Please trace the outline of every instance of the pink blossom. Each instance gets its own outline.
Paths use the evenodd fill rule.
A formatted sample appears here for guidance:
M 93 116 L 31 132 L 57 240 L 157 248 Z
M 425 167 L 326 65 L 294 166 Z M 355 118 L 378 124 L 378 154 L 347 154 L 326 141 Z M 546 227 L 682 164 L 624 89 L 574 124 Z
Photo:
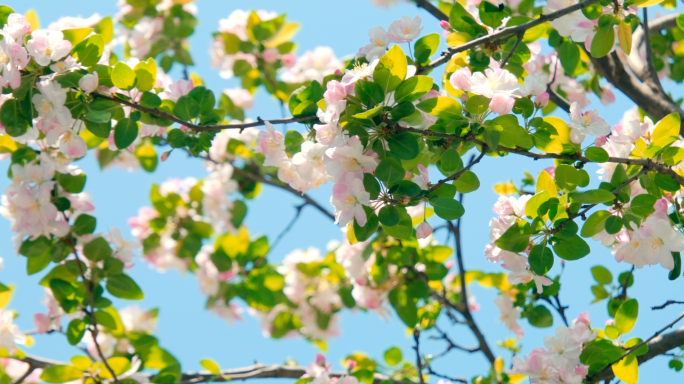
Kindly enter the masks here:
M 341 180 L 347 174 L 352 174 L 361 177 L 364 172 L 373 172 L 377 166 L 378 163 L 376 159 L 363 153 L 364 148 L 358 136 L 352 136 L 344 146 L 336 147 L 326 150 L 326 154 L 331 159 L 326 164 L 327 173 L 336 180 Z
M 49 331 L 52 322 L 48 315 L 42 313 L 34 314 L 33 319 L 34 326 L 39 334 L 43 334 Z
M 441 28 L 442 28 L 446 31 L 450 31 L 453 29 L 450 24 L 447 20 L 441 20 L 439 24 Z
M 284 67 L 289 68 L 290 68 L 295 65 L 296 59 L 296 55 L 292 53 L 286 53 L 288 54 L 284 54 L 281 58 L 281 62 L 282 62 Z
M 346 93 L 345 88 L 341 83 L 336 80 L 329 80 L 326 85 L 327 89 L 324 95 L 325 101 L 328 103 L 335 103 L 339 101 L 345 100 L 347 94 Z
M 603 118 L 599 117 L 599 111 L 595 109 L 593 111 L 589 111 L 582 113 L 579 103 L 573 102 L 570 107 L 570 122 L 567 127 L 571 128 L 570 135 L 571 142 L 578 144 L 582 143 L 584 139 L 587 135 L 597 136 L 605 136 L 610 133 L 611 127 Z
M 12 37 L 16 41 L 21 40 L 25 34 L 31 31 L 31 26 L 23 15 L 17 13 L 13 13 L 8 16 L 7 23 L 3 29 L 4 33 Z
M 376 309 L 380 308 L 384 299 L 385 295 L 384 291 L 377 290 L 367 286 L 355 285 L 352 291 L 352 295 L 355 300 L 357 305 L 362 308 L 369 309 Z
M 594 144 L 596 147 L 600 147 L 604 146 L 607 142 L 608 141 L 608 137 L 606 136 L 600 136 L 595 139 Z
M 275 48 L 267 48 L 263 53 L 263 58 L 266 63 L 272 63 L 276 62 L 280 55 L 279 51 Z
M 164 91 L 159 94 L 159 97 L 163 99 L 168 99 L 177 102 L 180 97 L 188 94 L 194 87 L 192 80 L 186 80 L 180 79 L 172 83 L 167 86 Z
M 93 92 L 99 85 L 98 72 L 93 72 L 92 74 L 88 74 L 83 76 L 78 82 L 79 87 L 87 94 Z
M 399 20 L 392 22 L 388 30 L 388 36 L 392 42 L 399 43 L 409 42 L 419 36 L 423 28 L 421 26 L 421 19 L 419 15 L 412 19 L 408 16 L 404 16 Z
M 365 225 L 367 221 L 367 217 L 363 205 L 370 205 L 370 194 L 365 191 L 362 180 L 358 174 L 352 173 L 346 173 L 333 187 L 333 193 L 330 200 L 335 209 L 335 223 L 345 227 L 353 218 L 361 226 Z
M 276 131 L 271 123 L 265 122 L 266 131 L 260 131 L 257 136 L 255 152 L 264 154 L 265 157 L 264 166 L 278 166 L 279 163 L 287 158 L 285 151 L 284 137 L 281 132 Z
M 409 176 L 412 176 L 411 180 L 415 183 L 423 190 L 427 190 L 429 185 L 429 178 L 428 169 L 426 168 L 422 165 L 418 165 L 418 168 L 420 172 L 418 175 L 409 174 Z
M 71 51 L 72 45 L 70 41 L 64 39 L 64 34 L 60 31 L 56 31 L 48 32 L 44 30 L 36 30 L 31 33 L 31 38 L 26 45 L 29 53 L 40 66 L 47 66 L 52 61 L 57 61 L 68 54 Z
M 512 97 L 507 97 L 501 94 L 497 94 L 493 96 L 493 97 L 489 105 L 491 111 L 498 114 L 503 115 L 507 114 L 511 112 L 514 105 L 515 101 Z
M 430 225 L 430 224 L 425 221 L 423 221 L 416 229 L 416 233 L 417 239 L 424 239 L 431 235 L 433 231 L 433 229 Z

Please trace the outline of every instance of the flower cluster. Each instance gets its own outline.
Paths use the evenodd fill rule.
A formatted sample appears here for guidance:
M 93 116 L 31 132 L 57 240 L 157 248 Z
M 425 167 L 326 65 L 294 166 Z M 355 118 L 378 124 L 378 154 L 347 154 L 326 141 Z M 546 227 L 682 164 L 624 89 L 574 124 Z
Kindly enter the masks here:
M 534 280 L 538 293 L 542 292 L 543 286 L 552 284 L 551 280 L 544 276 L 540 276 L 536 274 L 530 269 L 527 256 L 501 249 L 494 243 L 498 238 L 520 219 L 525 218 L 525 207 L 532 196 L 524 195 L 518 198 L 512 197 L 500 196 L 493 208 L 494 213 L 498 215 L 490 221 L 490 241 L 492 242 L 485 247 L 485 254 L 488 260 L 495 263 L 503 261 L 502 267 L 510 271 L 508 275 L 508 281 L 512 284 L 526 283 L 530 281 Z M 529 254 L 529 247 L 524 251 Z
M 580 363 L 579 358 L 583 344 L 594 340 L 598 332 L 591 330 L 588 316 L 585 312 L 573 321 L 573 325 L 569 327 L 563 326 L 558 327 L 553 336 L 545 336 L 544 341 L 545 348 L 535 348 L 528 355 L 524 356 L 524 360 L 516 356 L 513 357 L 513 366 L 509 373 L 514 374 L 520 374 L 528 376 L 532 384 L 555 383 L 580 383 L 587 375 L 589 367 Z
M 420 15 L 412 19 L 408 16 L 404 16 L 400 19 L 392 22 L 388 30 L 386 30 L 381 26 L 374 27 L 369 30 L 369 34 L 370 40 L 369 44 L 361 48 L 356 55 L 357 59 L 363 57 L 369 62 L 380 58 L 385 54 L 390 43 L 404 43 L 411 42 L 419 36 L 422 30 Z

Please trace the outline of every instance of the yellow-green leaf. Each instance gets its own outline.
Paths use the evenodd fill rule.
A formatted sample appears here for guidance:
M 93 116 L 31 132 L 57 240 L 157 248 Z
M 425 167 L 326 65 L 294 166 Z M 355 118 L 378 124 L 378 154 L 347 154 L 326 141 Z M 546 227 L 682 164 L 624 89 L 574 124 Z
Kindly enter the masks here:
M 679 138 L 679 134 L 681 122 L 681 118 L 677 112 L 673 112 L 662 119 L 655 126 L 652 137 L 652 143 L 658 146 L 663 147 L 675 141 Z
M 157 65 L 153 58 L 149 58 L 144 62 L 142 61 L 137 64 L 134 69 L 136 81 L 136 86 L 140 91 L 145 92 L 150 91 L 154 86 L 156 81 Z
M 109 366 L 114 372 L 117 376 L 122 374 L 127 371 L 131 368 L 131 363 L 127 358 L 123 357 L 113 357 L 109 359 L 108 358 L 107 362 Z M 105 379 L 114 379 L 108 369 L 105 368 L 100 371 L 99 376 Z
M 378 84 L 382 87 L 386 94 L 396 89 L 401 82 L 405 79 L 407 72 L 407 62 L 405 54 L 399 45 L 394 45 L 385 55 L 381 57 L 374 70 L 373 77 L 374 82 Z
M 616 377 L 622 381 L 627 384 L 636 384 L 638 380 L 638 362 L 635 356 L 630 354 L 626 357 L 618 362 L 612 365 L 612 370 Z
M 120 89 L 125 90 L 129 90 L 135 87 L 136 81 L 136 74 L 129 66 L 122 62 L 118 62 L 114 67 L 112 74 L 112 81 L 114 85 Z
M 212 360 L 208 359 L 204 359 L 200 362 L 203 368 L 204 368 L 208 371 L 216 375 L 220 375 L 220 368 L 218 364 Z
M 64 39 L 70 41 L 73 47 L 74 46 L 86 38 L 89 34 L 93 32 L 93 28 L 76 28 L 74 29 L 70 29 L 62 30 L 63 36 L 64 34 Z
M 618 37 L 620 45 L 624 52 L 629 55 L 631 51 L 632 41 L 632 31 L 629 25 L 627 24 L 621 19 L 618 25 Z
M 416 105 L 416 108 L 435 116 L 448 120 L 452 120 L 461 117 L 462 105 L 454 99 L 444 96 L 438 96 L 421 102 Z
M 550 199 L 550 195 L 548 191 L 544 190 L 538 192 L 526 203 L 525 210 L 525 214 L 528 218 L 533 219 L 538 217 L 538 210 L 541 204 L 542 204 Z
M 447 36 L 446 41 L 448 46 L 451 47 L 455 47 L 464 44 L 469 41 L 473 38 L 468 34 L 464 32 L 452 32 Z
M 103 38 L 104 43 L 107 44 L 112 40 L 114 35 L 113 22 L 109 15 L 101 20 L 98 24 L 96 24 L 94 28 L 96 33 L 100 34 Z
M 73 56 L 84 66 L 89 67 L 98 63 L 104 51 L 104 41 L 101 35 L 95 34 L 90 36 L 76 45 L 73 50 Z
M 547 191 L 550 197 L 557 197 L 558 193 L 556 185 L 552 177 L 546 171 L 542 170 L 539 174 L 537 181 L 536 188 L 536 193 L 543 191 Z
M 44 381 L 50 383 L 63 383 L 80 379 L 83 375 L 82 371 L 75 367 L 66 365 L 54 365 L 45 368 L 42 373 L 40 378 Z
M 615 319 L 615 325 L 619 330 L 621 334 L 625 334 L 629 332 L 633 327 L 637 319 L 639 307 L 637 299 L 631 299 L 626 301 L 621 305 L 616 314 Z

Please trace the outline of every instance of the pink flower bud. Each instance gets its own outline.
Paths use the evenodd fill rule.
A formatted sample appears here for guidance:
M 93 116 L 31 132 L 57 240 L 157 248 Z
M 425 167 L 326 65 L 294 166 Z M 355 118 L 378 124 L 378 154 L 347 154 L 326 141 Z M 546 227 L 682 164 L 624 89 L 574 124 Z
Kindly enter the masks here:
M 607 143 L 607 136 L 600 136 L 595 139 L 595 143 L 594 143 L 596 147 L 601 147 Z
M 466 91 L 469 91 L 471 86 L 470 82 L 472 75 L 471 70 L 467 67 L 463 67 L 454 72 L 451 76 L 449 80 L 451 84 L 454 88 Z
M 88 74 L 83 76 L 78 82 L 79 88 L 81 88 L 84 92 L 88 94 L 94 91 L 98 87 L 99 83 L 98 73 L 94 72 L 93 74 Z
M 416 231 L 416 235 L 418 239 L 424 239 L 431 235 L 433 231 L 433 229 L 430 225 L 430 224 L 425 221 L 424 221 L 417 227 Z
M 504 96 L 500 94 L 496 94 L 492 99 L 489 105 L 491 111 L 500 115 L 504 115 L 511 112 L 515 101 L 513 98 Z
M 589 367 L 585 365 L 581 364 L 575 368 L 575 373 L 583 378 L 587 376 Z
M 610 319 L 606 320 L 605 324 L 606 326 L 611 325 L 615 325 L 615 320 L 613 319 Z
M 347 359 L 345 362 L 345 365 L 346 369 L 350 370 L 354 369 L 357 365 L 357 363 L 356 361 L 351 359 Z
M 279 56 L 279 52 L 277 49 L 273 48 L 267 48 L 263 53 L 263 58 L 266 63 L 273 63 L 277 60 Z
M 441 20 L 439 24 L 441 28 L 442 28 L 446 31 L 451 31 L 452 29 L 452 28 L 449 22 L 445 20 Z
M 451 269 L 455 265 L 455 261 L 453 260 L 449 260 L 444 264 L 447 269 Z
M 547 106 L 549 101 L 549 95 L 547 92 L 543 92 L 535 97 L 535 106 L 538 108 L 543 108 Z
M 322 366 L 324 366 L 326 363 L 326 358 L 322 354 L 318 353 L 316 355 L 316 364 Z
M 543 170 L 547 172 L 551 177 L 555 179 L 555 166 L 550 166 L 543 169 Z
M 163 153 L 162 153 L 161 157 L 161 161 L 164 162 L 168 159 L 172 151 L 171 150 Z

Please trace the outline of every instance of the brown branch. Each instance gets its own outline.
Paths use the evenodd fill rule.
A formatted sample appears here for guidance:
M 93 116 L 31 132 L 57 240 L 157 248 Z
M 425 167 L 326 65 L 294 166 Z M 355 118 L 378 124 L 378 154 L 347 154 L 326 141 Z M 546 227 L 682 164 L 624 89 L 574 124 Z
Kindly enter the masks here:
M 605 162 L 631 165 L 638 165 L 648 168 L 647 170 L 669 175 L 682 186 L 684 186 L 684 178 L 669 167 L 652 161 L 651 159 L 638 159 L 626 158 L 611 157 Z M 578 161 L 584 163 L 594 163 L 594 161 L 578 154 L 564 154 L 531 152 L 518 147 L 514 148 L 503 147 L 499 145 L 495 150 L 499 152 L 513 153 L 538 160 L 541 159 L 557 159 L 574 161 Z M 486 146 L 486 143 L 471 136 L 461 137 L 455 134 L 436 132 L 428 129 L 424 130 L 399 127 L 398 130 L 415 133 L 425 136 L 432 136 L 452 139 L 461 142 L 468 142 L 473 143 L 479 146 Z
M 438 8 L 432 4 L 429 0 L 413 0 L 418 7 L 422 8 L 439 20 L 444 20 L 449 21 L 449 16 L 444 13 Z
M 302 377 L 306 372 L 305 367 L 295 366 L 254 364 L 254 365 L 241 368 L 222 370 L 218 376 L 207 371 L 182 373 L 181 381 L 176 384 L 189 384 L 209 382 L 223 382 L 233 380 L 244 380 L 264 378 L 286 378 L 297 379 Z M 70 365 L 66 363 L 28 355 L 21 360 L 37 368 L 45 368 L 54 365 Z M 374 373 L 374 384 L 378 384 L 385 380 L 389 380 L 394 384 L 411 384 L 406 382 L 391 379 L 384 375 L 379 373 Z M 347 375 L 347 373 L 339 372 L 330 372 L 329 376 L 335 378 L 339 378 Z M 140 372 L 137 374 L 145 376 L 151 381 L 155 378 L 154 374 Z
M 417 74 L 423 74 L 449 61 L 453 55 L 470 49 L 486 43 L 494 43 L 513 35 L 523 32 L 523 33 L 529 29 L 542 24 L 548 21 L 554 20 L 571 13 L 582 9 L 599 1 L 600 0 L 586 0 L 582 2 L 546 15 L 542 15 L 538 18 L 527 23 L 505 28 L 493 33 L 474 39 L 469 42 L 456 47 L 450 48 L 446 51 L 442 53 L 442 57 L 433 61 L 427 65 L 418 69 Z
M 416 367 L 419 380 L 419 384 L 424 384 L 424 379 L 422 373 L 423 365 L 420 353 L 420 331 L 417 327 L 413 331 L 413 336 L 415 344 L 412 348 L 414 349 L 416 356 Z
M 638 363 L 640 364 L 658 355 L 666 352 L 684 343 L 684 327 L 675 331 L 659 337 L 662 333 L 673 326 L 684 317 L 684 312 L 680 316 L 666 326 L 655 332 L 654 335 L 629 349 L 621 356 L 604 367 L 591 377 L 587 378 L 586 383 L 593 383 L 603 380 L 610 381 L 614 376 L 611 366 L 629 355 L 644 345 L 648 344 L 648 353 L 637 357 Z
M 549 87 L 548 86 L 546 91 L 549 95 L 549 100 L 565 111 L 570 113 L 570 103 L 564 98 L 555 91 L 553 90 Z
M 668 306 L 672 304 L 684 304 L 684 301 L 679 301 L 669 300 L 664 303 L 664 304 L 657 306 L 651 307 L 652 310 L 659 310 L 663 309 Z
M 164 111 L 154 108 L 145 107 L 136 103 L 116 97 L 94 92 L 92 97 L 100 98 L 116 102 L 120 104 L 125 105 L 146 113 L 178 123 L 188 128 L 199 132 L 206 131 L 215 131 L 227 129 L 238 129 L 241 131 L 247 128 L 265 125 L 265 121 L 258 117 L 256 122 L 222 125 L 198 125 L 183 120 Z M 272 124 L 285 124 L 299 122 L 314 122 L 319 120 L 316 116 L 305 116 L 301 117 L 294 117 L 282 119 L 267 120 Z
M 643 11 L 643 16 L 642 27 L 644 34 L 644 41 L 646 48 L 646 60 L 648 72 L 647 72 L 650 76 L 645 79 L 644 82 L 652 87 L 656 88 L 664 94 L 665 92 L 659 79 L 657 71 L 656 71 L 653 59 L 654 55 L 652 50 L 652 46 L 650 37 L 650 33 L 648 25 L 648 8 L 644 6 Z

